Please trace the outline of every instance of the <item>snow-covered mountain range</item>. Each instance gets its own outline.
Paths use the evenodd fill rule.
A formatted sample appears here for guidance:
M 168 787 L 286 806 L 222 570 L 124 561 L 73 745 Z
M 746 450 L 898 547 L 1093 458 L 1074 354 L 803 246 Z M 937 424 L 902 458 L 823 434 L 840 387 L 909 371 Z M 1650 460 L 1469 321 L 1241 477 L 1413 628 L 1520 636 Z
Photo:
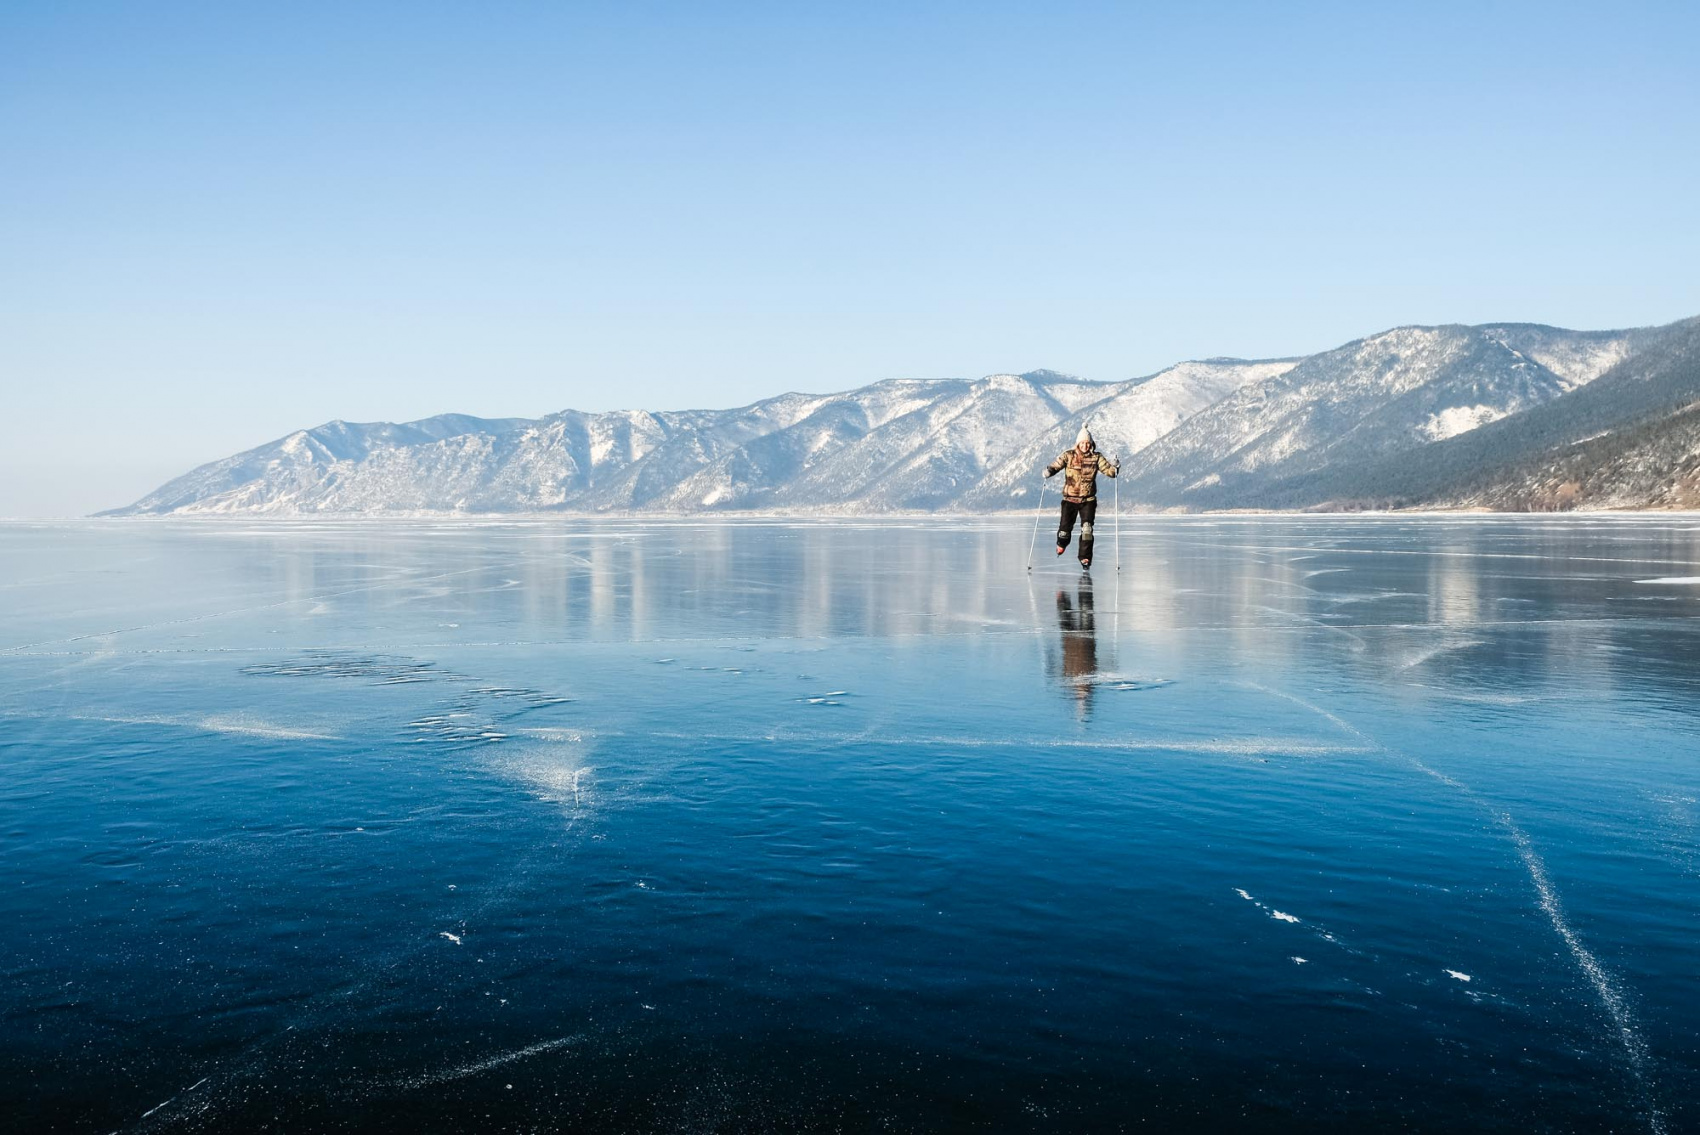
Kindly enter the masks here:
M 1637 332 L 1577 333 L 1527 326 L 1397 328 L 1305 359 L 1280 377 L 1241 388 L 1196 415 L 1131 458 L 1123 493 L 1135 499 L 1208 508 L 1234 507 L 1289 480 L 1322 470 L 1404 455 L 1416 461 L 1424 448 L 1550 401 L 1585 385 L 1630 353 Z
M 404 424 L 330 422 L 193 470 L 113 515 L 256 515 L 769 510 L 854 513 L 1024 507 L 1037 498 L 1041 471 L 1089 423 L 1104 452 L 1123 462 L 1122 503 L 1161 508 L 1361 506 L 1366 486 L 1383 486 L 1377 504 L 1519 504 L 1463 491 L 1506 461 L 1538 459 L 1528 447 L 1459 445 L 1526 419 L 1539 421 L 1579 399 L 1593 433 L 1629 425 L 1646 433 L 1649 415 L 1678 412 L 1699 319 L 1661 328 L 1586 333 L 1528 324 L 1396 328 L 1305 359 L 1192 361 L 1141 379 L 1102 384 L 1045 371 L 968 380 L 890 380 L 835 395 L 786 394 L 733 410 L 584 412 L 568 410 L 539 419 L 488 419 L 452 414 Z M 1622 398 L 1586 398 L 1595 379 L 1632 373 L 1649 359 L 1662 359 L 1670 398 L 1612 417 Z M 1694 430 L 1688 425 L 1659 434 L 1656 450 L 1668 458 Z M 1640 487 L 1626 503 L 1670 503 L 1669 486 Z M 1624 495 L 1603 488 L 1598 499 L 1623 505 Z M 1439 473 L 1398 487 L 1426 467 Z

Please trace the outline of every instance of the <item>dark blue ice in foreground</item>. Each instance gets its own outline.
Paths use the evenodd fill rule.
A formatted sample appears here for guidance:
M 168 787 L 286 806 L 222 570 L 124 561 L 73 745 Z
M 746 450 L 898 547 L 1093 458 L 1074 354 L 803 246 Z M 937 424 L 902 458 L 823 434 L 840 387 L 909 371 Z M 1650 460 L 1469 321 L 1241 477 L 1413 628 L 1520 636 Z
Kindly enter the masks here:
M 1106 538 L 1091 580 L 1050 556 L 1025 573 L 1028 527 L 1018 522 L 816 523 L 16 524 L 0 528 L 0 1110 L 7 1131 L 831 1130 L 1682 1131 L 1700 1126 L 1700 519 L 1659 516 L 1587 519 L 1146 519 L 1127 522 L 1120 574 Z

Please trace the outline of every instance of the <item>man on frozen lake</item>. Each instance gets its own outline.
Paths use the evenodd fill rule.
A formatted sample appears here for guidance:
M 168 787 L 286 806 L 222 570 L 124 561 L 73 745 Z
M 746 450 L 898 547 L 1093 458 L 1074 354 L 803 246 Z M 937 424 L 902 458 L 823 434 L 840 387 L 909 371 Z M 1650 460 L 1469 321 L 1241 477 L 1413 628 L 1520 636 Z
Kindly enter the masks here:
M 1077 516 L 1081 522 L 1081 534 L 1078 552 L 1081 567 L 1090 567 L 1094 540 L 1094 523 L 1096 512 L 1096 476 L 1101 472 L 1112 478 L 1119 472 L 1119 465 L 1111 462 L 1096 450 L 1094 440 L 1089 430 L 1083 424 L 1073 448 L 1065 451 L 1044 471 L 1047 479 L 1060 470 L 1066 470 L 1057 539 L 1057 555 L 1061 556 L 1066 550 Z

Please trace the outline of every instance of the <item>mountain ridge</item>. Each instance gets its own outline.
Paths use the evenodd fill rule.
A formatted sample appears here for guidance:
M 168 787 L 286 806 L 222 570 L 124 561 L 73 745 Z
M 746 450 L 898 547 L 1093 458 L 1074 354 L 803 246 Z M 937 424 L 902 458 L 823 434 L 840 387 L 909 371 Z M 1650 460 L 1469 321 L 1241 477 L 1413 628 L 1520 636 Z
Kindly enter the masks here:
M 977 378 L 889 379 L 825 395 L 791 391 L 729 409 L 560 411 L 537 418 L 486 418 L 453 412 L 403 423 L 332 420 L 192 469 L 131 505 L 98 515 L 256 516 L 666 512 L 880 513 L 1028 508 L 1039 495 L 1038 472 L 1089 423 L 1105 452 L 1124 464 L 1118 493 L 1131 508 L 1177 509 L 1362 507 L 1378 501 L 1403 506 L 1534 507 L 1539 493 L 1471 495 L 1466 486 L 1490 482 L 1499 466 L 1532 459 L 1534 442 L 1482 444 L 1480 439 L 1540 438 L 1541 422 L 1571 423 L 1553 435 L 1575 445 L 1578 422 L 1636 434 L 1678 476 L 1685 476 L 1684 428 L 1660 433 L 1646 416 L 1676 413 L 1686 379 L 1657 376 L 1699 355 L 1700 317 L 1656 328 L 1582 332 L 1530 323 L 1402 325 L 1308 356 L 1274 359 L 1200 358 L 1127 380 L 1092 381 L 1045 369 Z M 1635 465 L 1638 490 L 1649 502 L 1688 498 L 1652 484 L 1665 469 L 1649 456 Z M 1633 500 L 1602 483 L 1580 499 Z

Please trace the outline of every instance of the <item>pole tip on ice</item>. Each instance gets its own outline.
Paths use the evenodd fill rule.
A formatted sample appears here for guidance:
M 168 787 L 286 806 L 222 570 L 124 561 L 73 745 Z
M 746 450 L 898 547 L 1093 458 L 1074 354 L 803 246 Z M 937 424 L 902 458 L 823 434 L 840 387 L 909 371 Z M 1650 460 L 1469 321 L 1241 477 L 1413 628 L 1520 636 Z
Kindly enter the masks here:
M 1042 476 L 1038 501 L 1034 523 L 1033 535 L 1030 541 L 1029 556 L 1026 567 L 1027 573 L 1031 574 L 1038 530 L 1043 514 L 1043 500 L 1045 493 L 1045 486 L 1046 478 Z

